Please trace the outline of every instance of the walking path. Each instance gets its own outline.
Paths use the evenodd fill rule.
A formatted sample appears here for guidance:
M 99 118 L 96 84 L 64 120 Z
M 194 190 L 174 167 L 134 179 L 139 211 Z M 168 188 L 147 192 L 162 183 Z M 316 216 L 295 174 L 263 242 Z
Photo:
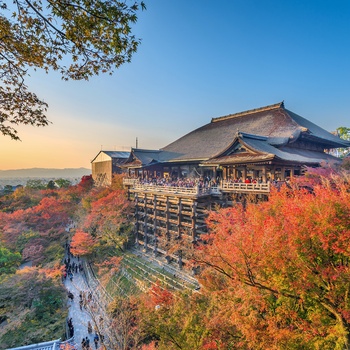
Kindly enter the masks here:
M 74 334 L 74 340 L 76 343 L 76 349 L 81 350 L 89 349 L 87 347 L 83 348 L 82 340 L 88 338 L 90 349 L 96 349 L 99 347 L 94 345 L 95 328 L 98 327 L 98 320 L 100 319 L 99 308 L 95 307 L 95 303 L 93 299 L 93 294 L 87 284 L 84 272 L 81 268 L 79 269 L 79 265 L 82 266 L 82 260 L 71 255 L 68 251 L 65 261 L 70 263 L 65 265 L 71 267 L 66 270 L 71 271 L 71 275 L 68 271 L 64 281 L 65 286 L 70 296 L 68 299 L 68 304 L 69 310 L 67 323 L 68 337 L 72 337 Z M 89 333 L 88 328 L 89 322 L 91 325 L 91 332 Z M 96 329 L 97 333 L 101 334 L 101 330 Z M 97 344 L 100 345 L 100 340 Z M 69 320 L 71 320 L 71 327 Z
M 64 279 L 64 284 L 67 290 L 68 296 L 68 305 L 69 309 L 67 323 L 67 337 L 71 339 L 74 335 L 75 346 L 74 349 L 81 350 L 95 350 L 100 349 L 115 350 L 121 343 L 122 338 L 109 318 L 106 307 L 113 299 L 102 286 L 95 275 L 93 271 L 87 263 L 69 253 L 69 245 L 67 245 L 67 251 L 65 261 L 67 275 Z M 179 279 L 184 282 L 174 289 L 180 289 L 184 288 L 186 283 L 188 289 L 199 289 L 198 283 L 194 278 L 183 271 L 173 268 L 168 264 L 162 263 L 152 256 L 138 252 L 133 253 L 138 256 L 141 255 L 142 259 L 146 261 L 156 269 L 160 266 L 174 274 L 174 280 Z M 144 280 L 150 271 L 142 270 L 142 277 Z M 89 347 L 84 346 L 83 339 L 88 339 Z M 164 275 L 159 271 L 151 269 L 152 273 Z M 94 338 L 97 333 L 99 340 L 95 345 Z M 127 265 L 130 263 L 129 258 L 125 257 Z M 89 322 L 91 325 L 91 332 L 88 331 Z

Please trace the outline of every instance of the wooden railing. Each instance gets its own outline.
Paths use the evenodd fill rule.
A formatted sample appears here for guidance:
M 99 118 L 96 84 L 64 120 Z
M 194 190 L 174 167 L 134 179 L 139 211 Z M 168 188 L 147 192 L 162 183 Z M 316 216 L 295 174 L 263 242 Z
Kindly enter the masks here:
M 222 191 L 244 192 L 250 192 L 269 193 L 270 191 L 270 183 L 234 183 L 223 180 L 220 187 Z
M 56 340 L 33 344 L 19 347 L 8 349 L 11 350 L 58 350 L 61 343 L 60 344 L 60 339 L 58 339 Z
M 137 183 L 139 183 L 139 179 L 137 178 L 124 178 L 123 180 L 123 184 L 126 185 L 133 185 Z
M 144 184 L 140 183 L 138 179 L 129 179 L 127 178 L 123 180 L 123 185 L 130 186 L 132 190 L 139 191 L 144 191 L 161 192 L 177 194 L 184 195 L 201 196 L 210 195 L 219 195 L 223 192 L 231 192 L 254 193 L 270 193 L 270 183 L 235 183 L 224 180 L 222 180 L 220 186 L 214 187 L 201 187 L 197 185 L 190 187 L 180 187 L 161 185 L 148 184 Z
M 148 184 L 145 184 L 135 183 L 132 188 L 134 190 L 139 191 L 143 191 L 162 192 L 175 194 L 188 195 L 197 196 L 210 195 L 212 189 L 209 187 L 205 187 L 201 188 L 198 186 L 186 187 L 164 186 Z

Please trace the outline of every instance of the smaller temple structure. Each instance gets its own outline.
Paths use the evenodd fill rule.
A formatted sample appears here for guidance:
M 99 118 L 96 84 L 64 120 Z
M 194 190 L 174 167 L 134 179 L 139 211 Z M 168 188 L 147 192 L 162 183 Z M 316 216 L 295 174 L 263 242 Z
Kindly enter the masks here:
M 125 163 L 128 158 L 129 158 L 130 152 L 116 151 L 107 151 L 101 150 L 91 162 L 92 166 L 92 175 L 94 182 L 97 186 L 107 186 L 111 185 L 112 181 L 113 174 L 117 174 L 122 172 L 121 165 Z

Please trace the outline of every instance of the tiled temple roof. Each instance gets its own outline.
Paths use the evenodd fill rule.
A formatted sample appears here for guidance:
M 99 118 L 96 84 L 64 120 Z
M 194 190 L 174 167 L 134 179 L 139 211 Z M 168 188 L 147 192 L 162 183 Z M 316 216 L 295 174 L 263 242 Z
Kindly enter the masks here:
M 202 162 L 204 164 L 225 164 L 252 163 L 265 163 L 274 159 L 277 160 L 281 160 L 285 162 L 290 162 L 302 164 L 319 164 L 323 162 L 331 162 L 335 160 L 335 157 L 323 152 L 319 152 L 315 151 L 285 146 L 277 148 L 269 143 L 269 138 L 241 133 L 239 133 L 236 138 L 232 146 L 232 149 L 238 143 L 244 147 L 245 151 L 237 153 L 230 153 L 230 149 L 218 156 Z
M 187 134 L 163 148 L 158 150 L 132 149 L 129 158 L 126 162 L 125 167 L 143 167 L 157 164 L 189 162 L 196 162 L 204 164 L 215 164 L 219 162 L 230 164 L 241 162 L 264 162 L 274 159 L 290 162 L 309 164 L 315 164 L 326 161 L 337 159 L 323 152 L 324 149 L 350 147 L 350 142 L 341 139 L 302 117 L 286 109 L 283 102 L 276 104 L 215 118 L 209 123 Z M 237 140 L 244 143 L 251 151 L 245 154 L 241 153 L 237 154 L 229 153 L 229 151 Z
M 250 134 L 268 137 L 271 144 L 278 146 L 286 145 L 295 142 L 298 138 L 311 139 L 315 143 L 322 144 L 323 148 L 349 147 L 350 143 L 345 141 L 323 129 L 302 117 L 285 109 L 283 102 L 273 105 L 212 119 L 210 123 L 203 126 L 189 133 L 160 150 L 169 152 L 174 155 L 169 161 L 200 160 L 204 160 L 209 159 L 222 152 L 231 144 L 238 131 Z

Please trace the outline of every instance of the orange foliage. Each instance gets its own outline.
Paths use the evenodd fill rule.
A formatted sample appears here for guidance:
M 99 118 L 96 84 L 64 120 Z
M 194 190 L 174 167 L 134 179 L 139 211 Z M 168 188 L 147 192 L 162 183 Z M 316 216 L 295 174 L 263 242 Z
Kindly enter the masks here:
M 27 231 L 34 230 L 39 233 L 43 237 L 57 237 L 64 233 L 67 222 L 68 223 L 70 215 L 72 211 L 72 206 L 70 202 L 53 197 L 44 197 L 38 205 L 24 210 L 18 210 L 8 214 L 2 214 L 4 220 L 1 220 L 0 227 L 3 232 L 3 239 L 9 247 L 16 247 L 18 237 Z
M 91 254 L 97 242 L 96 241 L 90 234 L 80 230 L 77 230 L 73 237 L 72 236 L 71 247 L 71 252 L 75 255 L 80 255 L 82 256 Z
M 119 271 L 122 258 L 120 257 L 111 257 L 101 263 L 95 263 L 95 264 L 99 269 L 100 282 L 104 285 L 105 285 L 109 282 L 111 277 L 113 276 Z
M 86 225 L 93 225 L 99 227 L 101 232 L 105 226 L 105 228 L 113 227 L 116 231 L 123 225 L 127 224 L 126 212 L 130 205 L 130 203 L 127 199 L 124 191 L 119 190 L 117 191 L 113 191 L 105 196 L 100 198 L 92 203 L 91 204 L 91 212 L 87 218 Z
M 45 268 L 39 269 L 39 273 L 42 274 L 51 279 L 55 279 L 60 278 L 62 277 L 64 269 L 64 266 L 60 266 L 62 267 L 50 268 Z
M 217 298 L 219 307 L 218 316 L 224 322 L 233 324 L 241 333 L 250 347 L 275 349 L 286 348 L 291 344 L 314 342 L 321 344 L 320 338 L 326 339 L 334 346 L 347 344 L 346 334 L 350 331 L 350 303 L 348 298 L 350 267 L 350 194 L 348 182 L 339 177 L 330 181 L 320 178 L 312 184 L 312 191 L 283 188 L 278 192 L 272 192 L 268 202 L 257 204 L 248 204 L 246 209 L 239 206 L 210 213 L 209 220 L 210 233 L 202 238 L 207 242 L 197 251 L 197 258 L 204 270 L 201 281 L 207 291 Z
M 174 297 L 172 293 L 171 293 L 167 290 L 160 287 L 159 282 L 153 284 L 151 288 L 149 289 L 149 293 L 151 297 L 151 302 L 153 306 L 154 307 L 158 305 L 165 306 L 169 306 L 173 303 L 174 299 Z
M 156 344 L 156 341 L 152 341 L 151 343 L 142 345 L 141 350 L 156 350 L 158 348 Z

